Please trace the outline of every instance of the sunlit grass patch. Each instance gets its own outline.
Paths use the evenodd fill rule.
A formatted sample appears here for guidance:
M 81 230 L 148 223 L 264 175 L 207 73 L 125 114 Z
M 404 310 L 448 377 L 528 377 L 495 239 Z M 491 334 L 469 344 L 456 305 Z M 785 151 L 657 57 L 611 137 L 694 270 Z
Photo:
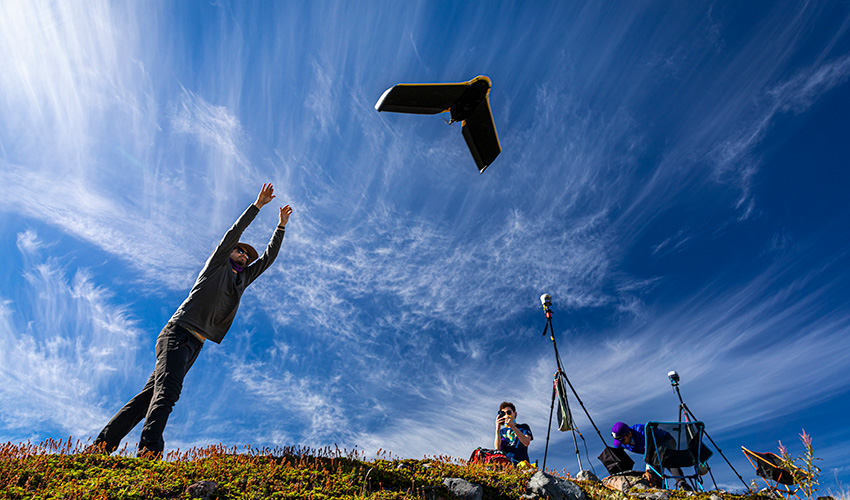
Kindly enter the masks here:
M 420 499 L 456 499 L 443 484 L 444 478 L 461 478 L 482 486 L 485 499 L 515 500 L 526 494 L 526 485 L 536 469 L 490 468 L 448 456 L 436 456 L 419 460 L 396 457 L 380 449 L 374 459 L 366 460 L 362 452 L 341 450 L 337 448 L 304 448 L 300 447 L 266 448 L 210 446 L 169 452 L 162 461 L 129 456 L 127 450 L 111 456 L 90 452 L 84 445 L 69 438 L 65 441 L 49 440 L 37 445 L 29 443 L 0 445 L 0 498 L 7 499 L 166 499 L 189 498 L 188 486 L 201 481 L 213 481 L 218 485 L 211 498 L 222 499 L 365 499 L 371 500 Z M 591 500 L 628 500 L 630 495 L 607 489 L 600 484 L 574 480 Z M 710 494 L 703 493 L 688 498 L 692 500 L 709 500 Z M 685 492 L 671 492 L 671 500 L 685 499 Z M 570 479 L 566 470 L 556 475 Z M 724 494 L 724 498 L 740 497 Z
M 126 451 L 112 456 L 90 452 L 80 442 L 49 440 L 37 445 L 6 443 L 0 447 L 0 494 L 4 498 L 86 498 L 90 499 L 183 498 L 189 485 L 201 481 L 214 481 L 218 486 L 213 498 L 282 498 L 303 499 L 360 498 L 367 499 L 422 498 L 436 494 L 445 498 L 452 498 L 442 483 L 443 477 L 461 477 L 482 485 L 492 498 L 513 498 L 521 495 L 530 472 L 507 470 L 488 470 L 479 466 L 467 466 L 463 460 L 445 457 L 418 460 L 394 458 L 387 452 L 379 451 L 378 458 L 367 462 L 360 452 L 348 452 L 334 448 L 315 449 L 294 447 L 257 449 L 247 446 L 241 449 L 216 446 L 169 452 L 162 461 L 127 456 Z

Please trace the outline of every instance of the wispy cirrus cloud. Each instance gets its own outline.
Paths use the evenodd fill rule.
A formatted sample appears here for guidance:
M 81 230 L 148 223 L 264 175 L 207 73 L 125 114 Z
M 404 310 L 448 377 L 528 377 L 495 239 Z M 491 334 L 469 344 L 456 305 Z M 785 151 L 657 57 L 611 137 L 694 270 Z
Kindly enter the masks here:
M 756 110 L 743 120 L 744 124 L 737 127 L 731 136 L 721 141 L 713 148 L 711 155 L 715 161 L 715 174 L 719 180 L 730 175 L 735 177 L 742 191 L 736 205 L 742 210 L 741 218 L 747 218 L 755 207 L 751 192 L 752 179 L 758 170 L 758 161 L 751 156 L 757 145 L 761 143 L 777 118 L 786 113 L 800 114 L 808 110 L 819 97 L 846 82 L 850 76 L 850 55 L 844 55 L 838 58 L 803 69 L 791 78 L 769 87 L 761 94 Z
M 331 380 L 315 380 L 309 377 L 300 377 L 286 370 L 276 369 L 267 359 L 252 363 L 238 362 L 230 366 L 232 380 L 253 395 L 256 399 L 256 403 L 253 407 L 256 412 L 285 415 L 286 426 L 299 426 L 301 439 L 307 443 L 351 442 L 351 429 L 346 425 L 345 409 L 338 404 L 339 391 L 331 387 L 335 381 Z M 273 426 L 283 431 L 279 424 Z
M 99 138 L 107 132 L 119 128 L 147 145 L 156 129 L 149 78 L 144 66 L 134 55 L 138 40 L 138 31 L 131 25 L 121 30 L 114 21 L 123 14 L 120 9 L 105 2 L 93 2 L 84 9 L 71 6 L 59 6 L 46 2 L 4 2 L 0 17 L 0 57 L 5 63 L 0 82 L 3 91 L 0 106 L 6 119 L 0 126 L 4 137 L 15 139 L 3 145 L 4 156 L 14 163 L 27 163 L 30 169 L 46 174 L 52 173 L 79 180 L 94 177 L 91 166 L 99 164 L 96 152 L 101 145 Z
M 139 33 L 151 18 L 141 18 L 138 24 L 124 21 L 136 17 L 109 3 L 95 3 L 83 9 L 36 2 L 8 2 L 1 7 L 0 53 L 7 62 L 0 78 L 3 137 L 17 138 L 2 145 L 0 163 L 7 189 L 0 202 L 0 208 L 53 225 L 120 258 L 143 273 L 141 279 L 176 288 L 187 286 L 210 246 L 251 200 L 243 189 L 257 190 L 260 183 L 244 186 L 240 179 L 257 177 L 245 153 L 246 139 L 237 116 L 223 105 L 217 105 L 185 88 L 172 98 L 164 96 L 143 62 Z M 187 251 L 197 260 L 189 264 L 179 259 L 161 260 L 161 254 L 179 255 Z M 201 152 L 200 168 L 185 163 L 192 151 Z M 174 156 L 166 159 L 157 150 L 173 150 Z M 197 233 L 198 228 L 215 228 L 207 235 Z M 177 194 L 190 189 L 191 196 Z
M 679 306 L 641 319 L 642 327 L 628 322 L 628 329 L 590 338 L 573 332 L 563 318 L 556 316 L 557 337 L 568 376 L 603 434 L 614 421 L 675 420 L 678 402 L 665 376 L 670 369 L 677 369 L 683 377 L 682 392 L 697 417 L 706 421 L 721 447 L 772 422 L 798 415 L 801 408 L 813 407 L 850 390 L 841 360 L 849 353 L 842 340 L 850 329 L 850 317 L 842 312 L 821 312 L 822 302 L 847 275 L 839 273 L 837 281 L 820 284 L 822 275 L 835 275 L 835 265 L 799 274 L 793 263 L 803 256 L 789 255 L 730 293 L 712 293 L 712 285 L 685 298 Z M 448 424 L 457 439 L 438 450 L 461 457 L 492 439 L 489 407 L 505 398 L 514 400 L 536 433 L 535 453 L 541 453 L 555 358 L 545 339 L 534 349 L 522 336 L 513 336 L 512 343 L 522 345 L 521 355 L 496 354 L 499 363 L 478 363 L 468 357 L 463 365 L 450 364 L 417 379 L 427 395 L 421 399 L 427 408 L 437 407 L 443 410 L 433 417 L 418 410 L 357 441 L 387 448 L 389 443 L 400 444 L 397 452 L 418 454 L 433 449 L 428 438 Z M 573 413 L 594 451 L 599 445 L 591 427 L 572 394 Z M 569 460 L 569 438 L 556 434 L 555 439 L 563 444 L 551 451 L 562 460 Z M 745 467 L 746 462 L 733 455 L 735 466 Z M 449 422 L 465 422 L 455 429 Z
M 338 101 L 339 103 L 339 96 L 334 94 L 333 75 L 330 69 L 314 60 L 312 66 L 314 76 L 313 81 L 313 89 L 306 99 L 306 106 L 314 115 L 320 126 L 321 133 L 327 133 L 332 123 L 332 117 L 338 114 L 333 111 Z
M 240 179 L 256 177 L 256 172 L 244 152 L 246 139 L 239 119 L 225 106 L 213 104 L 195 93 L 183 88 L 179 98 L 172 103 L 169 119 L 172 130 L 177 135 L 185 134 L 194 139 L 195 143 L 201 146 L 203 159 L 197 168 L 185 168 L 183 181 L 188 184 L 200 183 L 203 188 L 199 190 L 202 205 L 208 205 L 216 222 L 224 222 L 219 218 L 224 216 L 216 207 L 221 205 L 221 201 L 230 200 L 234 194 L 234 186 L 239 186 Z M 211 199 L 219 200 L 214 204 L 204 200 Z M 184 148 L 190 145 L 182 144 Z
M 569 342 L 569 350 L 561 348 L 568 374 L 603 433 L 614 421 L 676 420 L 678 402 L 664 375 L 675 368 L 682 375 L 681 393 L 698 418 L 706 422 L 709 430 L 722 449 L 738 446 L 742 435 L 772 435 L 767 429 L 781 421 L 801 417 L 802 408 L 812 408 L 850 392 L 841 361 L 849 349 L 841 340 L 850 330 L 850 316 L 843 311 L 832 311 L 823 301 L 848 277 L 833 264 L 801 273 L 794 262 L 806 261 L 799 253 L 780 260 L 739 287 L 725 292 L 714 291 L 715 283 L 692 293 L 677 306 L 643 319 L 643 326 L 631 325 L 628 331 L 614 331 L 602 338 L 575 337 L 566 331 L 561 343 Z M 585 418 L 576 407 L 572 410 L 581 427 L 590 428 Z M 541 377 L 553 364 L 541 357 Z M 547 390 L 527 388 L 545 401 Z M 747 462 L 732 454 L 736 467 L 748 467 Z M 834 276 L 836 280 L 821 281 L 824 276 Z
M 395 304 L 402 325 L 438 322 L 457 327 L 480 326 L 477 319 L 486 317 L 488 322 L 502 321 L 516 314 L 515 296 L 526 293 L 531 307 L 542 284 L 552 286 L 565 303 L 579 307 L 597 306 L 617 302 L 621 298 L 607 290 L 610 278 L 605 250 L 606 238 L 598 234 L 593 221 L 577 220 L 572 227 L 554 233 L 550 230 L 555 221 L 531 218 L 518 212 L 507 214 L 510 218 L 495 225 L 492 231 L 483 230 L 482 239 L 455 241 L 448 238 L 438 223 L 409 216 L 400 218 L 390 207 L 377 207 L 355 227 L 339 235 L 307 234 L 285 242 L 285 253 L 296 255 L 310 255 L 310 259 L 287 259 L 280 267 L 270 270 L 273 281 L 258 285 L 258 289 L 284 291 L 288 312 L 276 311 L 275 316 L 297 318 L 309 311 L 307 320 L 329 334 L 360 337 L 371 329 L 358 315 L 357 300 L 373 305 L 386 300 Z M 465 314 L 470 304 L 478 304 L 480 316 Z
M 53 259 L 42 257 L 38 250 L 50 244 L 39 239 L 32 230 L 18 234 L 18 244 L 24 264 L 21 269 L 25 293 L 17 295 L 14 300 L 4 296 L 0 312 L 0 334 L 4 347 L 1 353 L 0 418 L 6 427 L 28 435 L 33 429 L 48 428 L 79 436 L 91 434 L 106 422 L 108 410 L 102 409 L 103 391 L 111 392 L 119 380 L 137 371 L 136 354 L 141 336 L 135 319 L 126 306 L 116 305 L 114 295 L 104 288 L 93 283 L 91 276 L 83 269 L 70 272 Z

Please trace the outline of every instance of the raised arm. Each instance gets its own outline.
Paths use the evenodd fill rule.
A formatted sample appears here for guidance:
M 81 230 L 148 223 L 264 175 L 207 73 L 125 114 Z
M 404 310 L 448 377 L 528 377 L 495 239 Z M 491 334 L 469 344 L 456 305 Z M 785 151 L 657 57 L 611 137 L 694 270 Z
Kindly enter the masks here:
M 288 222 L 293 209 L 288 204 L 279 208 L 279 221 L 266 249 L 262 255 L 245 270 L 249 285 L 253 281 L 273 263 L 277 256 L 285 233 L 285 227 Z M 258 197 L 258 203 L 268 203 L 274 197 L 271 185 L 265 186 Z
M 226 233 L 207 261 L 207 265 L 222 265 L 226 263 L 230 253 L 238 242 L 242 234 L 254 219 L 261 208 L 275 198 L 273 184 L 263 184 L 255 202 L 249 206 Z

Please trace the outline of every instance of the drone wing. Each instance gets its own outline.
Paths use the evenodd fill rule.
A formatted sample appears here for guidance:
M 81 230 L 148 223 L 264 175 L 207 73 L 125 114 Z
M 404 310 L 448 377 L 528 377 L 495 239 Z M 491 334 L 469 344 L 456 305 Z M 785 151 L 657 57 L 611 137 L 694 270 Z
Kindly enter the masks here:
M 468 86 L 468 82 L 456 83 L 414 84 L 399 84 L 387 89 L 375 105 L 377 111 L 383 111 L 421 114 L 436 114 L 447 111 L 457 100 Z
M 481 174 L 491 164 L 500 153 L 501 148 L 489 104 L 489 97 L 486 97 L 476 108 L 471 116 L 463 121 L 462 132 L 464 138 Z

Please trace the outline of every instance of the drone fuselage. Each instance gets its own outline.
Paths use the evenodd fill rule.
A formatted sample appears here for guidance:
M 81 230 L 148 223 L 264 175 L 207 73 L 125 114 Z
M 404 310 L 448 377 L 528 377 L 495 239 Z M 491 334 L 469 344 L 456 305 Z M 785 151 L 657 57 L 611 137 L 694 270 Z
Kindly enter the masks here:
M 464 91 L 454 104 L 450 107 L 451 122 L 461 122 L 469 118 L 481 102 L 487 97 L 491 85 L 489 80 L 485 77 L 477 77 Z

